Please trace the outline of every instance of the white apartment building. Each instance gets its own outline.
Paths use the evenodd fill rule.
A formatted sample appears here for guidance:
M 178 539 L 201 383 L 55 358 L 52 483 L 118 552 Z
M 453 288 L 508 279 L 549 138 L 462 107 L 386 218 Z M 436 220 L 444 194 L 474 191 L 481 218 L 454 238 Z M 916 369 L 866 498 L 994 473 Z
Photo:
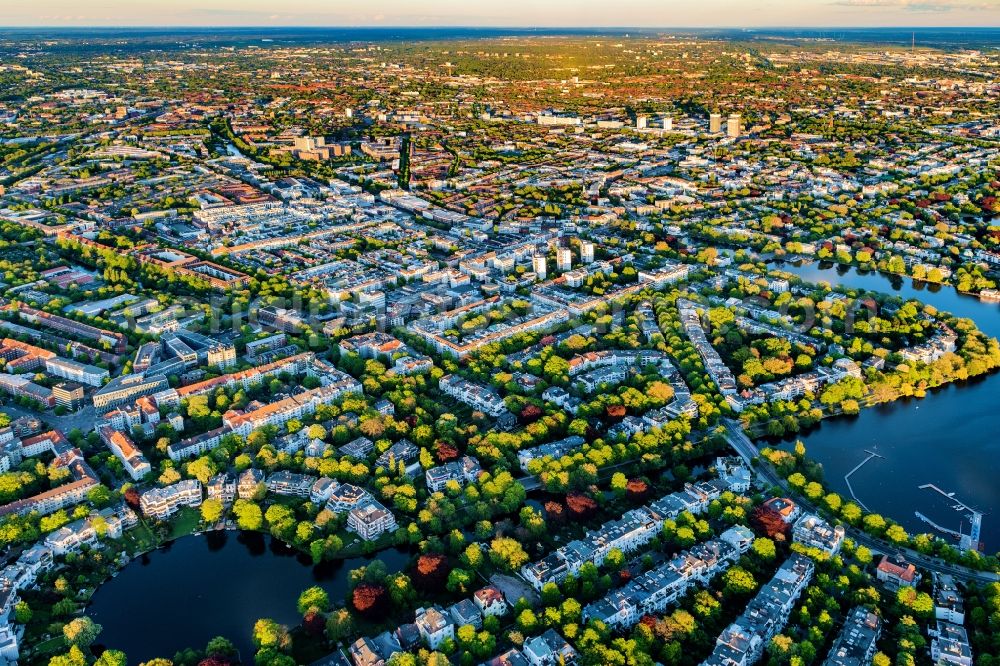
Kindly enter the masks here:
M 153 489 L 142 494 L 140 498 L 140 507 L 145 515 L 161 520 L 168 518 L 176 512 L 181 506 L 199 506 L 202 502 L 202 484 L 194 479 L 187 479 L 165 487 Z
M 397 525 L 394 515 L 380 503 L 373 499 L 366 504 L 350 510 L 348 514 L 347 528 L 357 534 L 366 541 L 371 541 L 376 539 L 386 532 L 391 532 L 397 530 Z

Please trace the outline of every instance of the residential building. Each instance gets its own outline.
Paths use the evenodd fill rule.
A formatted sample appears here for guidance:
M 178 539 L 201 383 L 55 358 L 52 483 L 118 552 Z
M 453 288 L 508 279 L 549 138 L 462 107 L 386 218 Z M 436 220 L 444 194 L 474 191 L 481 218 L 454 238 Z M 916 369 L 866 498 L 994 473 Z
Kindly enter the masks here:
M 70 448 L 62 434 L 56 433 L 59 449 L 52 445 L 57 452 L 56 459 L 50 464 L 54 468 L 68 468 L 72 480 L 62 485 L 26 499 L 19 500 L 0 506 L 0 517 L 12 514 L 22 515 L 35 511 L 42 515 L 46 515 L 79 503 L 85 500 L 89 492 L 100 483 L 96 474 L 85 461 L 80 449 Z
M 878 615 L 861 606 L 857 606 L 851 610 L 846 619 L 843 628 L 835 641 L 823 666 L 870 666 L 873 657 L 877 649 L 876 644 L 881 632 L 881 621 Z
M 705 585 L 709 580 L 729 567 L 752 546 L 753 536 L 741 533 L 744 528 L 731 528 L 718 539 L 707 542 L 682 553 L 662 565 L 644 573 L 631 580 L 624 586 L 585 607 L 583 613 L 584 620 L 597 619 L 613 629 L 624 629 L 633 626 L 645 615 L 660 614 L 684 595 L 692 584 Z
M 267 491 L 276 495 L 291 496 L 306 498 L 310 497 L 312 489 L 317 480 L 314 476 L 293 473 L 285 470 L 280 470 L 267 477 L 266 483 Z
M 936 624 L 936 629 L 928 632 L 932 636 L 931 647 L 931 660 L 938 665 L 972 666 L 974 661 L 966 630 L 962 626 L 938 620 Z
M 365 460 L 374 450 L 374 443 L 368 438 L 361 436 L 342 446 L 338 449 L 342 455 L 349 456 L 359 460 Z
M 348 512 L 357 507 L 362 506 L 370 501 L 374 501 L 371 495 L 364 489 L 351 484 L 341 484 L 332 490 L 327 503 L 326 508 L 335 514 L 339 514 Z
M 532 666 L 570 666 L 576 663 L 578 655 L 575 649 L 559 634 L 550 628 L 538 636 L 526 639 L 522 647 L 522 654 Z
M 448 614 L 438 607 L 425 608 L 417 608 L 415 621 L 421 637 L 430 649 L 435 650 L 447 639 L 453 640 L 455 627 Z
M 407 439 L 402 439 L 392 445 L 376 459 L 376 467 L 388 467 L 402 463 L 403 465 L 408 466 L 419 458 L 419 448 Z
M 469 599 L 463 599 L 453 605 L 448 610 L 451 618 L 456 626 L 460 627 L 466 625 L 470 625 L 477 629 L 481 629 L 483 624 L 483 615 L 475 603 Z
M 237 483 L 237 496 L 241 499 L 255 499 L 257 495 L 261 492 L 262 488 L 266 488 L 265 483 L 265 475 L 263 471 L 258 469 L 250 468 L 239 475 Z
M 496 587 L 491 585 L 478 590 L 473 595 L 473 600 L 483 616 L 491 616 L 500 617 L 504 615 L 508 612 L 508 606 L 501 591 Z
M 712 654 L 702 662 L 702 666 L 748 666 L 757 662 L 761 657 L 769 641 L 782 630 L 799 596 L 808 584 L 814 572 L 814 566 L 810 558 L 794 553 L 780 567 L 771 581 L 763 586 L 738 619 L 723 631 L 718 638 Z
M 84 389 L 82 385 L 71 381 L 56 383 L 52 388 L 52 396 L 56 404 L 72 411 L 77 409 L 83 404 L 84 398 Z
M 792 531 L 793 540 L 809 548 L 815 548 L 829 556 L 837 555 L 845 537 L 845 530 L 843 526 L 832 527 L 829 523 L 814 514 L 804 514 L 794 523 Z
M 479 665 L 482 666 L 530 666 L 528 661 L 521 650 L 512 647 L 511 649 Z
M 133 401 L 137 398 L 170 389 L 167 378 L 162 375 L 147 375 L 143 373 L 124 375 L 113 379 L 91 396 L 96 409 L 109 409 Z
M 561 247 L 556 249 L 556 262 L 557 270 L 561 272 L 565 272 L 572 269 L 572 261 L 573 257 L 572 252 L 569 248 Z
M 397 525 L 394 515 L 375 499 L 371 499 L 366 503 L 351 509 L 348 513 L 347 528 L 356 533 L 364 540 L 371 541 L 380 537 L 383 533 L 395 531 Z
M 439 387 L 442 392 L 455 398 L 488 415 L 497 417 L 507 412 L 503 399 L 491 388 L 470 382 L 456 375 L 445 375 L 439 381 Z
M 237 481 L 231 474 L 224 472 L 212 477 L 206 487 L 206 494 L 209 499 L 216 499 L 227 505 L 235 500 L 237 493 Z
M 463 456 L 457 460 L 449 462 L 443 465 L 426 470 L 425 475 L 426 484 L 429 490 L 436 492 L 443 490 L 449 481 L 454 481 L 462 485 L 476 481 L 482 472 L 479 462 L 471 456 Z
M 121 463 L 133 481 L 138 481 L 151 471 L 151 465 L 129 436 L 108 426 L 102 426 L 98 431 L 102 441 Z
M 959 625 L 964 624 L 964 601 L 961 593 L 951 575 L 935 573 L 933 592 L 936 619 Z
M 891 589 L 895 590 L 902 586 L 916 587 L 922 577 L 914 565 L 906 561 L 900 556 L 891 557 L 885 554 L 876 568 L 876 575 L 877 579 Z
M 56 357 L 45 360 L 46 371 L 51 375 L 91 386 L 101 386 L 109 376 L 109 370 L 63 358 Z
M 558 460 L 564 456 L 582 447 L 585 442 L 584 438 L 579 436 L 574 435 L 557 441 L 544 444 L 532 448 L 522 449 L 518 451 L 518 459 L 519 465 L 524 472 L 529 473 L 529 465 L 532 461 L 546 458 L 547 457 L 553 460 Z
M 738 138 L 742 135 L 741 118 L 740 114 L 734 114 L 729 115 L 727 123 L 727 136 L 730 138 Z
M 386 660 L 376 651 L 376 647 L 370 638 L 362 637 L 357 640 L 349 647 L 348 652 L 352 661 L 355 666 L 385 666 Z
M 145 515 L 160 520 L 167 519 L 183 506 L 199 506 L 202 502 L 202 484 L 195 479 L 187 479 L 162 488 L 157 488 L 147 491 L 140 496 L 140 507 Z

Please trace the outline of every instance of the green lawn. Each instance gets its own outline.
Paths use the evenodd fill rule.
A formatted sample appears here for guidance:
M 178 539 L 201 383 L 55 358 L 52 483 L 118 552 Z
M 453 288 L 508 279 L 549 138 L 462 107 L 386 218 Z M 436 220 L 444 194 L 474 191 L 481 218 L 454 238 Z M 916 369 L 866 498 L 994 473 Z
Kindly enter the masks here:
M 36 656 L 47 655 L 53 655 L 61 653 L 65 648 L 65 639 L 61 636 L 56 636 L 54 637 L 42 642 L 35 646 L 33 654 Z
M 125 550 L 134 556 L 139 553 L 145 552 L 154 548 L 158 545 L 156 537 L 151 529 L 144 523 L 141 522 L 133 528 L 125 532 L 122 539 Z
M 191 507 L 182 507 L 171 521 L 171 531 L 168 539 L 174 539 L 191 534 L 194 531 L 201 525 L 201 515 L 199 510 Z

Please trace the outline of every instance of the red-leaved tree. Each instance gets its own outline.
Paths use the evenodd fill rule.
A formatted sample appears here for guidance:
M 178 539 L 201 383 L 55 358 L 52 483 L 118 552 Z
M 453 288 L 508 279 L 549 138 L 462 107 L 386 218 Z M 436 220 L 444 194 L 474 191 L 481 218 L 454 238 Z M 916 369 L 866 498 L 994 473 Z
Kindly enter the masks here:
M 366 583 L 358 584 L 352 594 L 352 604 L 355 609 L 364 616 L 370 619 L 382 618 L 388 609 L 388 593 L 386 588 L 382 583 Z
M 570 518 L 577 521 L 585 520 L 593 516 L 597 510 L 597 504 L 595 500 L 589 496 L 578 492 L 573 492 L 566 495 L 566 504 L 568 512 Z
M 450 570 L 446 556 L 439 554 L 430 553 L 422 555 L 418 558 L 415 568 L 413 579 L 414 584 L 426 591 L 439 591 L 444 589 Z

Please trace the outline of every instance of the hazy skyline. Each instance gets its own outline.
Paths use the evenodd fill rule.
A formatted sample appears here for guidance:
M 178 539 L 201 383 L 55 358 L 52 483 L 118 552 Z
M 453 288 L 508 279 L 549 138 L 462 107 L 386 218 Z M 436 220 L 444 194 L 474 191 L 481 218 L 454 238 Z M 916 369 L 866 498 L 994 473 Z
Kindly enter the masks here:
M 671 0 L 553 0 L 540 4 L 537 0 L 508 0 L 500 4 L 471 2 L 464 0 L 370 0 L 361 4 L 334 0 L 153 0 L 96 0 L 89 2 L 62 0 L 40 0 L 6 6 L 0 24 L 8 26 L 417 26 L 594 27 L 740 27 L 825 26 L 845 27 L 900 26 L 969 26 L 990 27 L 1000 25 L 1000 0 L 704 0 L 694 3 Z

